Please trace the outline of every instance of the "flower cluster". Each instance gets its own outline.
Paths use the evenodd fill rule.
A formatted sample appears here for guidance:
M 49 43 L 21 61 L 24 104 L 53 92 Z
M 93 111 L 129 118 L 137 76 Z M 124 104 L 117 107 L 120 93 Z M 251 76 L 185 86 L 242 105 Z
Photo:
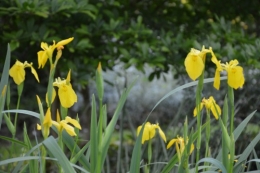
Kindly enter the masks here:
M 243 68 L 240 66 L 238 66 L 239 62 L 235 59 L 236 60 L 232 60 L 228 63 L 221 63 L 221 61 L 217 60 L 217 59 L 211 47 L 209 49 L 205 49 L 204 45 L 201 51 L 200 51 L 196 49 L 192 48 L 190 52 L 187 56 L 184 63 L 187 72 L 189 76 L 192 80 L 196 80 L 203 72 L 205 67 L 205 63 L 206 53 L 210 53 L 212 57 L 211 60 L 216 66 L 216 69 L 214 81 L 214 87 L 219 90 L 220 82 L 220 72 L 225 71 L 227 72 L 228 79 L 227 81 L 229 86 L 235 89 L 242 88 L 244 84 L 245 81 L 243 73 Z

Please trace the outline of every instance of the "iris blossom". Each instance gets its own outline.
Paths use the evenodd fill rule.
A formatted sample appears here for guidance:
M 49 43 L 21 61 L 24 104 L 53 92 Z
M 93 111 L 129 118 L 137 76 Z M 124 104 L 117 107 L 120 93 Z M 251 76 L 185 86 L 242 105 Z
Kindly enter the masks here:
M 63 49 L 63 46 L 71 42 L 74 38 L 72 37 L 61 41 L 56 44 L 54 40 L 53 42 L 53 45 L 48 45 L 47 43 L 43 42 L 41 42 L 41 48 L 44 50 L 38 51 L 37 55 L 38 53 L 38 63 L 39 67 L 37 68 L 42 68 L 44 67 L 46 63 L 48 58 L 52 58 L 53 51 L 57 48 L 57 50 L 59 50 Z
M 74 105 L 75 102 L 77 102 L 77 96 L 71 85 L 70 80 L 70 75 L 71 71 L 69 71 L 69 72 L 66 79 L 62 80 L 59 78 L 57 78 L 53 84 L 53 86 L 57 86 L 58 88 L 58 94 L 61 105 L 65 108 L 69 108 Z
M 210 52 L 210 50 L 209 49 L 205 49 L 205 47 L 203 46 L 201 51 L 198 50 L 193 48 L 191 50 L 188 54 L 186 58 L 184 63 L 185 65 L 186 70 L 189 76 L 192 80 L 196 80 L 202 73 L 204 69 L 205 65 L 205 62 L 206 54 Z
M 149 140 L 153 138 L 154 138 L 156 131 L 157 128 L 159 133 L 159 134 L 164 141 L 166 142 L 166 137 L 164 133 L 161 129 L 158 124 L 152 124 L 149 122 L 147 122 L 144 127 L 142 139 L 142 144 L 144 144 L 144 142 Z M 137 134 L 138 136 L 141 130 L 142 126 L 139 126 L 137 129 Z
M 51 125 L 52 127 L 52 122 L 50 108 L 48 108 L 44 118 L 42 126 L 38 124 L 37 125 L 37 130 L 42 130 L 43 128 L 43 134 L 44 138 L 47 138 L 49 135 Z
M 179 161 L 181 161 L 181 158 L 184 151 L 185 147 L 188 143 L 188 140 L 186 140 L 186 144 L 185 145 L 184 138 L 177 136 L 177 138 L 175 138 L 169 141 L 168 146 L 167 144 L 167 149 L 168 149 L 173 145 L 175 144 L 176 149 Z M 191 154 L 193 152 L 194 148 L 194 144 L 191 144 L 191 147 L 189 153 Z
M 77 129 L 81 129 L 81 127 L 78 121 L 68 116 L 66 116 L 65 120 L 60 121 L 60 116 L 58 110 L 57 112 L 57 121 L 52 121 L 52 124 L 56 127 L 59 132 L 62 132 L 63 129 L 66 130 L 67 133 L 71 136 L 76 136 L 76 134 L 74 130 L 74 127 L 79 128 Z M 68 123 L 72 124 L 73 126 L 69 125 Z
M 214 83 L 214 87 L 217 89 L 219 89 L 220 83 L 220 72 L 224 71 L 225 70 L 227 72 L 228 84 L 231 87 L 235 89 L 242 88 L 244 84 L 245 80 L 243 73 L 243 68 L 240 66 L 238 66 L 239 62 L 235 59 L 236 60 L 231 60 L 230 62 L 225 64 L 220 61 L 218 61 L 211 48 L 210 49 L 212 56 L 212 62 L 217 66 L 215 74 Z
M 211 95 L 208 100 L 207 98 L 206 100 L 204 97 L 200 105 L 200 109 L 199 111 L 201 111 L 203 109 L 204 105 L 207 111 L 211 111 L 213 115 L 216 118 L 214 119 L 218 119 L 219 117 L 220 114 L 221 116 L 221 110 L 219 105 L 217 105 L 213 97 Z M 195 108 L 194 111 L 194 116 L 196 116 L 198 111 L 197 110 L 197 108 Z
M 18 60 L 16 60 L 15 64 L 10 68 L 9 73 L 9 74 L 13 79 L 16 84 L 19 85 L 25 80 L 25 74 L 26 76 L 25 69 L 25 68 L 29 67 L 31 68 L 31 72 L 35 77 L 38 82 L 39 82 L 39 79 L 36 71 L 33 67 L 31 62 L 30 64 L 26 61 L 23 63 Z

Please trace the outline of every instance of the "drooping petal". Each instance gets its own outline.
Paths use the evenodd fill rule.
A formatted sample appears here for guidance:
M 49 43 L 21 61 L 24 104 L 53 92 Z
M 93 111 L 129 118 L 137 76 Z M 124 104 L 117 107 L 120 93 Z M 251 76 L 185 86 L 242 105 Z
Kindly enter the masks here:
M 164 133 L 158 125 L 158 128 L 159 134 L 164 141 L 165 143 L 166 141 L 166 137 Z
M 68 85 L 64 84 L 65 85 L 61 85 L 58 90 L 58 93 L 61 104 L 64 108 L 69 108 L 74 105 L 75 102 L 77 102 L 77 96 L 75 92 L 72 88 L 71 84 Z
M 204 64 L 203 60 L 199 54 L 200 53 L 199 51 L 195 49 L 191 49 L 191 51 L 187 56 L 184 63 L 185 65 L 186 70 L 189 76 L 192 80 L 196 80 L 202 73 L 204 69 Z
M 61 125 L 63 129 L 65 129 L 67 133 L 71 136 L 76 136 L 76 134 L 73 127 L 69 125 L 64 121 L 61 121 L 60 124 Z
M 45 51 L 38 51 L 37 56 L 38 54 L 38 68 L 43 68 L 45 65 L 47 61 L 48 57 L 47 52 Z
M 177 139 L 172 139 L 172 141 L 171 139 L 167 145 L 167 149 L 169 149 L 176 141 L 177 143 Z
M 67 116 L 65 119 L 65 121 L 67 121 L 69 123 L 73 124 L 73 126 L 79 129 L 81 129 L 81 127 L 78 121 L 74 119 L 70 118 L 72 117 Z
M 10 68 L 9 73 L 9 74 L 13 79 L 16 84 L 19 85 L 25 80 L 25 75 L 24 64 L 17 60 L 15 64 Z
M 220 106 L 215 103 L 213 104 L 215 105 L 212 105 L 210 110 L 211 110 L 212 113 L 216 120 L 218 120 L 218 119 L 221 114 L 221 110 Z
M 40 82 L 38 76 L 38 75 L 35 69 L 31 66 L 31 72 L 35 77 L 38 82 Z
M 228 77 L 228 85 L 233 88 L 235 89 L 242 88 L 244 84 L 245 80 L 243 73 L 243 68 L 239 66 L 234 66 L 236 67 L 232 67 L 227 69 Z

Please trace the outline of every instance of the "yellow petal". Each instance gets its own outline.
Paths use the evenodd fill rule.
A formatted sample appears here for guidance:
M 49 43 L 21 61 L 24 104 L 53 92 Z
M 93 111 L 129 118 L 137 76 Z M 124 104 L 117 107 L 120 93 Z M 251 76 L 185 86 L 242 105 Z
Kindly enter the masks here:
M 57 48 L 61 46 L 63 46 L 71 42 L 74 38 L 75 37 L 72 37 L 61 41 L 56 44 L 56 46 Z
M 73 124 L 76 128 L 81 129 L 81 127 L 78 121 L 74 119 L 70 118 L 72 117 L 67 116 L 65 119 L 65 121 L 67 121 L 69 123 Z
M 37 130 L 41 130 L 41 124 L 40 126 L 37 122 Z
M 9 71 L 9 74 L 13 79 L 16 84 L 19 85 L 24 81 L 25 77 L 25 75 L 24 64 L 17 60 L 15 64 L 13 65 Z
M 75 102 L 77 102 L 77 96 L 75 92 L 72 88 L 71 85 L 69 85 L 63 84 L 65 85 L 61 85 L 58 90 L 58 93 L 61 104 L 64 108 L 69 108 L 74 105 Z
M 38 74 L 37 73 L 35 69 L 31 66 L 31 72 L 35 77 L 38 82 L 39 82 Z
M 191 144 L 190 153 L 191 154 L 193 152 L 194 148 L 194 144 Z
M 215 73 L 214 81 L 213 86 L 218 90 L 219 90 L 220 84 L 220 72 L 216 70 Z
M 67 124 L 65 123 L 67 122 L 61 121 L 60 123 L 61 125 L 67 132 L 70 136 L 76 136 L 76 134 L 73 127 Z
M 215 104 L 215 107 L 213 104 L 211 107 L 211 111 L 216 120 L 218 120 L 218 119 L 221 114 L 221 110 L 219 106 L 220 105 Z
M 38 54 L 38 68 L 43 68 L 44 67 L 46 63 L 48 58 L 47 51 L 38 51 L 37 56 Z
M 190 53 L 187 56 L 184 63 L 185 65 L 186 70 L 189 76 L 192 80 L 196 80 L 202 73 L 204 69 L 204 63 L 202 58 L 200 56 L 198 51 L 197 53 L 197 50 L 192 49 Z
M 167 145 L 167 149 L 169 149 L 176 141 L 177 143 L 177 139 L 172 139 L 172 141 L 171 139 Z
M 196 117 L 197 113 L 197 107 L 195 107 L 193 113 L 194 117 Z M 201 111 L 203 109 L 204 105 L 202 102 L 200 105 L 200 107 L 199 111 Z
M 161 129 L 160 127 L 158 128 L 159 134 L 164 141 L 165 143 L 166 141 L 166 137 L 164 133 Z
M 228 74 L 228 85 L 233 88 L 235 89 L 242 88 L 243 86 L 245 81 L 243 73 L 243 68 L 239 66 L 235 66 L 235 67 L 228 68 L 227 72 Z
M 43 126 L 49 128 L 50 128 L 52 124 L 52 120 L 51 115 L 50 108 L 48 108 L 44 118 Z

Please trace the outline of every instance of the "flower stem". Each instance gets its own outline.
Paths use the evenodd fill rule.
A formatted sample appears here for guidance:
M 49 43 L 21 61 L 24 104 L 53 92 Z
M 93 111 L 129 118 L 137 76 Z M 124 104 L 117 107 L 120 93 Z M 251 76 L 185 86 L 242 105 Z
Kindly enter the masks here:
M 198 134 L 196 147 L 197 151 L 196 156 L 196 162 L 198 163 L 200 156 L 201 137 L 201 113 L 200 109 L 201 97 L 203 88 L 204 72 L 205 71 L 203 71 L 200 77 L 199 78 L 199 79 L 196 92 L 196 109 L 198 110 L 197 113 L 197 128 Z M 198 172 L 198 164 L 196 164 L 196 172 Z
M 234 117 L 235 113 L 234 100 L 234 95 L 233 88 L 229 86 L 228 87 L 228 96 L 230 107 L 230 136 L 230 154 L 229 165 L 228 169 L 229 168 L 228 172 L 232 173 L 233 171 L 233 167 L 235 151 L 235 144 L 233 132 L 234 130 Z

